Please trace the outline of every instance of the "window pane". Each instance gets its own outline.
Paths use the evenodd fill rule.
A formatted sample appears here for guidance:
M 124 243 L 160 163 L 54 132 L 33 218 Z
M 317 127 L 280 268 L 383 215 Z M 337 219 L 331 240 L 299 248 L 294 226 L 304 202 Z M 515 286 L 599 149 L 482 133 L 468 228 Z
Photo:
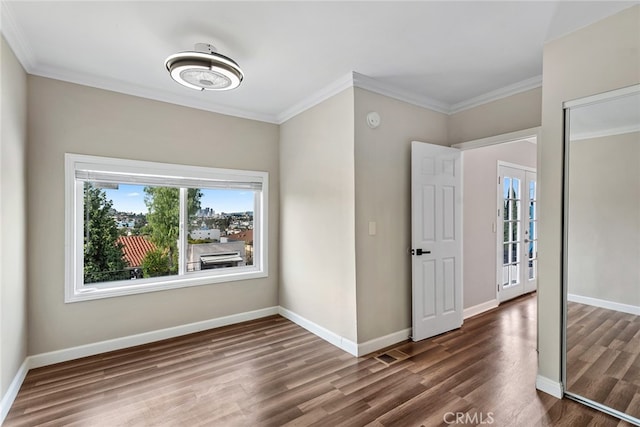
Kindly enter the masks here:
M 530 262 L 529 273 L 529 279 L 533 279 L 536 278 L 537 268 L 537 260 L 536 262 L 535 260 Z
M 139 254 L 143 278 L 169 276 L 178 274 L 180 258 L 178 243 L 180 235 L 180 188 L 170 187 L 143 186 L 142 189 L 146 210 L 147 227 L 143 230 L 142 235 L 153 245 Z M 138 252 L 141 248 L 135 248 Z
M 113 201 L 107 196 L 105 188 L 97 183 L 84 182 L 84 189 L 84 250 L 84 264 L 83 269 L 84 283 L 94 283 L 129 279 L 123 246 L 119 239 L 123 230 L 129 225 L 127 220 L 119 216 L 113 205 Z
M 521 198 L 520 193 L 520 179 L 516 178 L 512 178 L 512 198 L 519 199 Z
M 537 219 L 537 209 L 536 202 L 531 202 L 530 209 L 530 219 L 534 220 Z
M 512 233 L 511 234 L 511 241 L 514 242 L 519 241 L 520 228 L 518 222 L 511 222 Z
M 534 239 L 534 234 L 535 222 L 531 221 L 530 223 L 529 221 L 529 231 L 528 229 L 529 240 Z
M 529 184 L 529 196 L 530 200 L 536 200 L 536 182 L 534 181 L 530 181 Z
M 520 268 L 519 264 L 515 264 L 510 266 L 510 282 L 513 286 L 513 284 L 518 284 L 519 282 L 519 268 Z
M 254 210 L 255 192 L 248 190 L 220 189 L 188 189 L 194 193 L 194 198 L 190 198 L 188 204 L 188 213 L 187 261 L 186 272 L 195 271 L 253 265 L 253 248 Z
M 521 202 L 519 200 L 517 201 L 511 201 L 512 205 L 511 218 L 513 220 L 519 220 L 520 218 L 520 206 Z
M 504 244 L 503 247 L 503 265 L 505 265 L 509 263 L 509 244 Z
M 84 262 L 84 283 L 90 283 L 136 279 L 174 275 L 178 272 L 179 253 L 177 243 L 179 231 L 179 189 L 173 188 L 123 184 L 87 182 L 84 185 L 84 199 L 85 215 L 84 219 L 85 239 Z M 97 198 L 103 201 L 101 209 L 95 202 Z M 115 226 L 115 241 L 112 230 Z
M 510 231 L 509 233 L 510 228 L 510 224 L 508 221 L 504 221 L 503 224 L 503 242 L 509 242 L 510 237 Z
M 519 244 L 515 243 L 512 243 L 511 246 L 511 263 L 515 263 L 519 262 Z
M 538 245 L 537 241 L 533 241 L 532 253 L 532 257 L 533 259 L 537 259 L 537 251 Z
M 504 177 L 503 188 L 503 199 L 505 199 L 505 200 L 510 198 L 511 178 L 507 177 Z

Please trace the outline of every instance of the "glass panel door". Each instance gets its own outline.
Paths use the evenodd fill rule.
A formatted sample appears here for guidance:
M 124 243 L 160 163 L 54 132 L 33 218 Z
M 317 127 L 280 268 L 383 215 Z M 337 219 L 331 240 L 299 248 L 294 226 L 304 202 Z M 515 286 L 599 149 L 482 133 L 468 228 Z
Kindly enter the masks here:
M 537 209 L 536 176 L 535 172 L 511 166 L 499 165 L 499 189 L 500 193 L 499 216 L 501 223 L 501 234 L 499 248 L 498 283 L 498 295 L 501 302 L 534 290 L 537 273 Z

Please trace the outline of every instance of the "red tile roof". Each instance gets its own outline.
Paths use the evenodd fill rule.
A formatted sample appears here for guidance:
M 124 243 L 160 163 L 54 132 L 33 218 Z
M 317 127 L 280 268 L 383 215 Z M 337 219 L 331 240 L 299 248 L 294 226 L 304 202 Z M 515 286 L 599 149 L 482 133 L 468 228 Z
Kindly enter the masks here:
M 120 236 L 117 243 L 121 243 L 123 246 L 124 257 L 130 267 L 140 267 L 145 256 L 150 251 L 156 249 L 155 245 L 143 236 Z
M 244 231 L 226 236 L 228 240 L 235 241 L 245 241 L 246 244 L 253 242 L 253 230 L 244 230 Z

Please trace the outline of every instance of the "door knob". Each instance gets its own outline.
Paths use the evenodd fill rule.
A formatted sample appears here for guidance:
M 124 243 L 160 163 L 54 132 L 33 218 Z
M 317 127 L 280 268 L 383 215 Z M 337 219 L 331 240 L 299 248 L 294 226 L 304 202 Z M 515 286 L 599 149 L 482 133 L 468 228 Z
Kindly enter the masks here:
M 411 254 L 413 255 L 417 255 L 419 256 L 425 254 L 429 254 L 432 252 L 430 251 L 426 251 L 420 248 L 416 249 L 411 249 Z

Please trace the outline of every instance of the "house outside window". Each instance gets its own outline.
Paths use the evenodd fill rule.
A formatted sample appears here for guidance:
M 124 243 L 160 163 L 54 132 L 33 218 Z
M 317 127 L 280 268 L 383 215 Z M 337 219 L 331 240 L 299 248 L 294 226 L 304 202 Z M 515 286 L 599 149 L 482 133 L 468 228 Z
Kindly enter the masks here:
M 198 167 L 71 154 L 65 155 L 66 212 L 66 278 L 65 301 L 71 302 L 182 287 L 256 278 L 267 276 L 267 225 L 268 176 L 267 172 Z

